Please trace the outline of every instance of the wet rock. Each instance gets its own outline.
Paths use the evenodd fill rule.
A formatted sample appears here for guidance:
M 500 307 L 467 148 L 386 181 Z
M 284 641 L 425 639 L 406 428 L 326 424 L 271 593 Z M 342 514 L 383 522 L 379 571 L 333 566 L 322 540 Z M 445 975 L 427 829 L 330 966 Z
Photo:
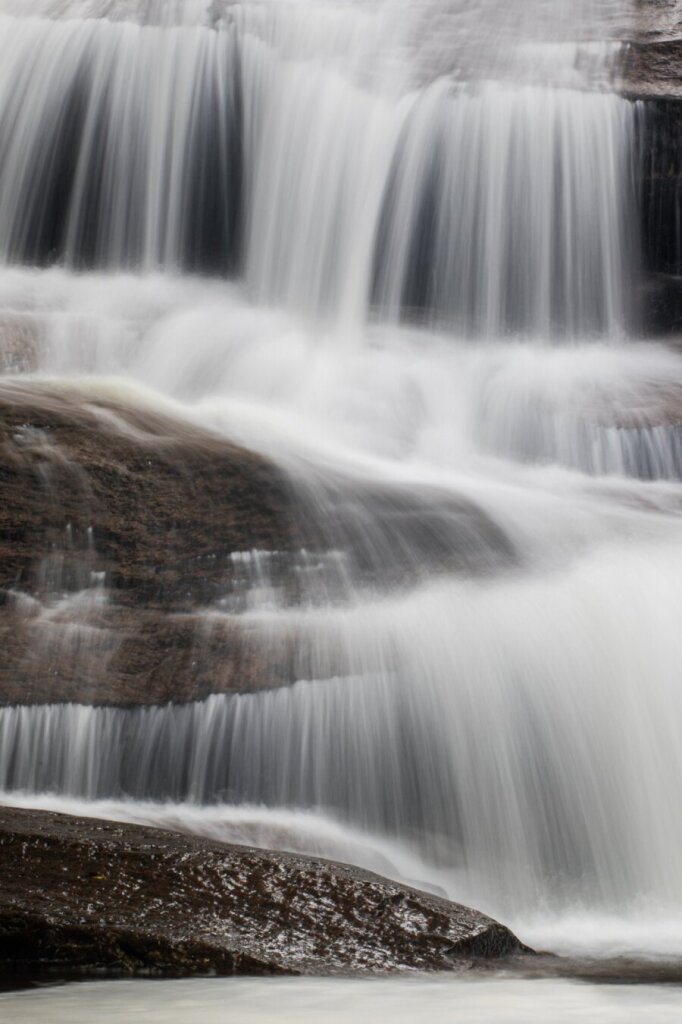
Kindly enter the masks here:
M 639 170 L 641 190 L 644 268 L 651 272 L 669 277 L 682 273 L 681 213 L 682 179 L 682 100 L 657 100 L 644 103 L 640 112 L 638 128 Z
M 636 5 L 632 23 L 621 36 L 625 41 L 621 62 L 620 76 L 623 90 L 637 98 L 652 97 L 682 97 L 682 73 L 680 59 L 682 52 L 682 19 L 678 0 L 646 0 Z
M 0 647 L 4 653 L 0 667 L 0 702 L 6 704 L 29 704 L 63 702 L 98 705 L 151 705 L 202 700 L 211 694 L 242 693 L 289 684 L 294 681 L 294 635 L 261 638 L 258 633 L 225 616 L 212 620 L 209 613 L 172 614 L 155 608 L 133 608 L 90 599 L 87 593 L 49 605 L 6 592 L 0 606 Z
M 4 313 L 0 317 L 0 374 L 15 374 L 33 372 L 38 368 L 42 343 L 42 333 L 39 323 L 29 316 Z
M 274 551 L 299 549 L 304 541 L 293 512 L 291 490 L 283 475 L 268 461 L 188 424 L 149 411 L 79 392 L 19 382 L 3 384 L 0 394 L 0 482 L 4 498 L 0 516 L 0 587 L 24 591 L 75 590 L 89 581 L 93 572 L 103 572 L 121 602 L 182 611 L 225 594 L 236 571 L 231 555 L 256 549 Z
M 641 105 L 638 111 L 636 164 L 638 181 L 643 288 L 641 294 L 642 326 L 645 332 L 656 334 L 678 334 L 682 328 L 682 96 L 678 99 L 663 99 L 649 100 Z
M 622 88 L 625 93 L 640 99 L 661 99 L 682 98 L 682 38 L 675 38 L 644 42 L 634 41 L 628 44 L 622 59 Z
M 102 389 L 42 383 L 16 377 L 0 382 L 0 644 L 0 704 L 69 702 L 124 705 L 200 700 L 213 693 L 240 693 L 285 685 L 310 676 L 311 660 L 294 624 L 283 629 L 241 614 L 251 609 L 344 601 L 352 587 L 390 591 L 436 573 L 483 573 L 515 564 L 513 548 L 501 530 L 472 502 L 434 491 L 412 494 L 404 488 L 369 481 L 359 485 L 331 474 L 316 481 L 290 479 L 272 463 L 190 423 L 122 400 Z M 329 678 L 349 673 L 347 650 L 328 659 Z
M 33 811 L 0 808 L 0 975 L 102 976 L 289 973 L 318 975 L 396 971 L 465 969 L 479 962 L 529 952 L 508 929 L 478 912 L 345 865 L 300 856 L 225 845 L 153 829 Z
M 643 323 L 647 330 L 656 335 L 682 335 L 682 275 L 651 274 L 641 294 Z
M 294 578 L 290 565 L 313 531 L 303 532 L 304 518 L 296 515 L 291 487 L 281 472 L 265 459 L 175 419 L 76 390 L 6 379 L 0 389 L 0 639 L 0 703 L 67 701 L 121 704 L 201 699 L 210 693 L 243 691 L 291 682 L 290 646 L 284 638 L 266 646 L 228 612 L 241 609 L 253 584 L 252 550 L 270 553 L 267 570 L 273 585 L 288 586 Z M 212 617 L 204 611 L 222 604 L 227 614 Z
M 633 22 L 625 36 L 617 74 L 618 87 L 624 95 L 637 102 L 635 163 L 638 189 L 643 280 L 639 298 L 640 320 L 637 328 L 654 335 L 679 333 L 682 326 L 682 140 L 682 17 L 679 4 L 673 0 L 657 0 L 636 5 Z

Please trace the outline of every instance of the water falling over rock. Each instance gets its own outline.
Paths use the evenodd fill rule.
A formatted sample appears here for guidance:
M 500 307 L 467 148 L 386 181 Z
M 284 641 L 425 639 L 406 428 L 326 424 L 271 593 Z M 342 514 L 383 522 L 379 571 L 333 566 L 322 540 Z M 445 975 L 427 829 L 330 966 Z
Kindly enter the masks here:
M 660 237 L 660 213 L 680 200 L 676 174 L 663 182 L 671 141 L 650 145 L 661 111 L 616 90 L 630 72 L 636 10 L 628 3 L 542 4 L 450 3 L 151 3 L 1 1 L 0 16 L 0 391 L 7 427 L 0 453 L 5 561 L 1 613 L 8 658 L 0 677 L 0 784 L 7 799 L 112 813 L 231 838 L 245 813 L 260 843 L 348 858 L 506 915 L 526 938 L 554 915 L 647 922 L 651 936 L 682 908 L 679 725 L 682 360 L 676 346 L 643 339 L 665 320 L 658 276 L 676 268 L 674 239 Z

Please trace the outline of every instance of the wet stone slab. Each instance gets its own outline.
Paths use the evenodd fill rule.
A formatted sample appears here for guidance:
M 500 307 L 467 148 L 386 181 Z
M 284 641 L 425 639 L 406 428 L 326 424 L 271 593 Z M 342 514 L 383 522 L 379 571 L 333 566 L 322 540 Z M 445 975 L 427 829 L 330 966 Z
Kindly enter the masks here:
M 289 973 L 314 975 L 469 969 L 472 965 L 529 952 L 507 928 L 474 910 L 394 883 L 358 869 L 328 861 L 222 844 L 138 826 L 69 817 L 46 812 L 0 809 L 0 976 L 15 979 L 24 975 L 170 976 Z

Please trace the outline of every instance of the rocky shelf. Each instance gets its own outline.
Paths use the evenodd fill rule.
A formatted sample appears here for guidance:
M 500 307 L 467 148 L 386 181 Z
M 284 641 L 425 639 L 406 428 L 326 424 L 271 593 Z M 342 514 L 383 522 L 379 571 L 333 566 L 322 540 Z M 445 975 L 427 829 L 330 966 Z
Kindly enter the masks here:
M 451 970 L 530 953 L 507 928 L 476 911 L 349 866 L 318 859 L 233 846 L 139 826 L 72 817 L 47 812 L 0 808 L 0 978 L 99 976 L 178 976 L 282 973 L 316 975 Z
M 426 491 L 423 495 L 325 482 L 324 516 L 315 513 L 320 494 L 310 494 L 269 460 L 189 422 L 81 385 L 66 386 L 16 375 L 12 368 L 0 382 L 0 589 L 0 704 L 77 703 L 122 706 L 194 701 L 218 693 L 241 693 L 284 686 L 306 676 L 305 649 L 293 628 L 279 633 L 241 616 L 255 590 L 286 606 L 311 599 L 305 573 L 312 573 L 315 593 L 346 578 L 338 568 L 339 553 L 352 552 L 354 580 L 366 577 L 374 587 L 386 562 L 395 574 L 386 583 L 396 586 L 429 571 L 480 571 L 514 562 L 512 547 L 493 522 L 470 502 Z M 29 320 L 0 323 L 0 353 L 23 351 L 33 330 Z M 368 506 L 381 529 L 367 530 Z M 331 671 L 344 674 L 343 663 Z

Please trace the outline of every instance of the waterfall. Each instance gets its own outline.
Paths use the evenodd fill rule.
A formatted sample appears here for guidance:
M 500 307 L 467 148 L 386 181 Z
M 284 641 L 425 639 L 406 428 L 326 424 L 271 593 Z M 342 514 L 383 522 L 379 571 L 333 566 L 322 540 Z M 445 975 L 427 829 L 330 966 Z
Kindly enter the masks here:
M 238 51 L 231 33 L 117 24 L 96 20 L 57 21 L 4 18 L 0 27 L 2 67 L 0 132 L 10 141 L 3 149 L 0 173 L 4 184 L 0 206 L 0 253 L 4 259 L 43 264 L 59 261 L 73 267 L 162 266 L 229 271 L 237 259 L 240 197 L 240 117 Z
M 579 903 L 613 910 L 636 896 L 675 902 L 682 898 L 679 886 L 680 824 L 675 813 L 680 773 L 658 775 L 657 764 L 677 765 L 677 724 L 682 708 L 675 667 L 682 654 L 676 622 L 682 591 L 678 550 L 672 573 L 663 572 L 671 551 L 659 541 L 626 557 L 617 547 L 580 561 L 568 572 L 491 585 L 488 580 L 432 583 L 407 596 L 337 611 L 280 611 L 273 629 L 304 631 L 316 680 L 269 693 L 211 697 L 204 703 L 133 710 L 66 705 L 6 708 L 0 714 L 0 783 L 3 787 L 92 799 L 121 798 L 206 805 L 243 803 L 316 811 L 370 831 L 402 837 L 425 858 L 469 876 L 466 885 L 508 912 L 540 902 L 565 908 Z M 346 670 L 343 676 L 330 676 L 330 660 Z M 641 679 L 647 679 L 645 718 L 642 706 Z M 610 589 L 616 572 L 620 583 L 617 599 Z
M 614 333 L 626 326 L 633 244 L 627 211 L 632 209 L 633 105 L 612 95 L 525 84 L 504 87 L 486 80 L 463 84 L 446 77 L 420 89 L 385 72 L 371 90 L 361 83 L 367 72 L 360 58 L 325 65 L 300 56 L 301 42 L 275 14 L 268 33 L 248 5 L 222 25 L 146 24 L 77 17 L 57 21 L 4 15 L 0 24 L 0 130 L 7 141 L 1 156 L 0 260 L 84 268 L 198 271 L 224 275 L 243 273 L 256 300 L 358 320 L 374 309 L 382 316 L 426 317 L 481 336 Z M 307 45 L 330 45 L 325 17 L 313 8 L 305 13 L 319 28 Z M 355 12 L 340 52 L 358 44 Z
M 0 349 L 5 323 L 20 323 L 28 355 L 2 362 L 2 387 L 56 388 L 80 402 L 154 411 L 276 461 L 322 543 L 283 562 L 282 552 L 231 552 L 244 571 L 244 590 L 193 610 L 199 637 L 243 629 L 265 654 L 290 649 L 291 686 L 210 696 L 196 703 L 122 707 L 54 703 L 0 707 L 0 782 L 5 798 L 106 811 L 206 832 L 246 815 L 261 816 L 260 840 L 376 865 L 522 923 L 544 914 L 679 915 L 682 837 L 676 806 L 682 780 L 680 752 L 682 361 L 678 350 L 641 337 L 644 262 L 638 205 L 644 107 L 613 90 L 628 3 L 544 4 L 439 2 L 128 2 L 124 0 L 0 0 Z M 72 671 L 87 673 L 118 641 L 100 612 L 117 594 L 96 565 L 97 522 L 88 540 L 88 572 L 6 601 L 35 624 L 35 657 L 68 640 Z

